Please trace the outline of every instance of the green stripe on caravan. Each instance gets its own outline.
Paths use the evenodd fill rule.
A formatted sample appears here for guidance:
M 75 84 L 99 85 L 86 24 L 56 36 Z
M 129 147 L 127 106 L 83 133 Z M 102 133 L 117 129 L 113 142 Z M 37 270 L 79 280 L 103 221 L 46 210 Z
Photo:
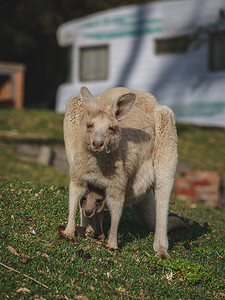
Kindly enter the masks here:
M 101 39 L 107 39 L 120 38 L 128 36 L 135 36 L 149 34 L 157 33 L 161 33 L 162 32 L 162 28 L 161 27 L 158 27 L 154 28 L 147 28 L 139 30 L 133 30 L 121 31 L 111 32 L 93 33 L 88 33 L 84 34 L 84 37 L 88 38 Z
M 159 19 L 144 19 L 139 20 L 136 16 L 130 16 L 126 17 L 122 17 L 108 18 L 110 17 L 99 19 L 85 23 L 82 27 L 83 28 L 88 28 L 112 26 L 113 25 L 120 27 L 122 26 L 131 27 L 146 26 L 152 25 L 161 24 L 161 20 Z
M 182 105 L 172 105 L 171 107 L 176 115 L 177 117 L 204 116 L 214 116 L 220 113 L 224 110 L 225 110 L 225 103 L 223 102 L 213 102 L 212 100 L 212 103 L 198 103 Z

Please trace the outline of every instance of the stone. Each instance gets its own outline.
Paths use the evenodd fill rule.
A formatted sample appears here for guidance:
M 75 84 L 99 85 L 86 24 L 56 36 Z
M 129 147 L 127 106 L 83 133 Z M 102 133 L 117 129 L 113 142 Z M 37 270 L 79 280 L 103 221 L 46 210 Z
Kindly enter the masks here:
M 50 165 L 51 163 L 53 153 L 52 152 L 51 148 L 48 146 L 41 146 L 38 153 L 38 157 L 37 159 L 38 163 L 45 165 Z
M 16 147 L 16 152 L 21 155 L 26 156 L 28 158 L 37 158 L 39 150 L 39 146 L 38 145 L 28 144 L 17 144 Z

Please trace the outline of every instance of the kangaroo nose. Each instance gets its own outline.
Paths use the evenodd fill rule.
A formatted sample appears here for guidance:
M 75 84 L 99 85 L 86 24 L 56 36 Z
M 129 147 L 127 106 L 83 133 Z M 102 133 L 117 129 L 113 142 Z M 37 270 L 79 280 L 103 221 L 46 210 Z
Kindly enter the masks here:
M 85 214 L 87 218 L 88 217 L 92 215 L 92 210 L 85 210 Z
M 93 143 L 92 144 L 95 149 L 100 149 L 104 144 L 104 142 L 102 141 L 93 141 Z

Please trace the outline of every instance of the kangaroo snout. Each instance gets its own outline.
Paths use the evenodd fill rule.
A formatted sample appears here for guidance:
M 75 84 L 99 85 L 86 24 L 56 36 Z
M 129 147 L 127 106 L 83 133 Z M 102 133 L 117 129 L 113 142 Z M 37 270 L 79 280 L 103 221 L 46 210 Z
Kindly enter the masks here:
M 93 215 L 93 211 L 91 210 L 87 210 L 89 209 L 85 210 L 84 209 L 84 213 L 85 217 L 91 217 Z
M 105 129 L 100 126 L 97 128 L 96 128 L 93 138 L 91 147 L 94 152 L 102 152 L 104 149 L 105 145 L 106 133 Z
M 95 151 L 102 151 L 103 150 L 104 142 L 105 141 L 101 141 L 95 140 L 92 142 L 92 149 Z

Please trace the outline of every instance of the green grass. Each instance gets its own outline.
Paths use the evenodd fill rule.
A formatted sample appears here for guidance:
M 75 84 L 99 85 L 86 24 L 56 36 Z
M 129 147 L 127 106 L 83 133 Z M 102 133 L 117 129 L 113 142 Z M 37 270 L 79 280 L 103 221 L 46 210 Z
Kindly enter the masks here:
M 179 141 L 178 146 L 179 160 L 190 163 L 195 168 L 203 170 L 215 171 L 219 173 L 222 177 L 225 177 L 225 129 L 220 128 L 216 128 L 202 127 L 191 125 L 178 124 L 177 127 Z
M 29 133 L 40 134 L 40 138 L 49 138 L 50 141 L 55 140 L 62 141 L 63 137 L 63 129 L 62 125 L 63 121 L 63 114 L 57 114 L 53 111 L 47 110 L 23 109 L 19 110 L 11 109 L 0 109 L 0 131 L 11 131 L 24 134 Z
M 54 184 L 55 185 L 67 185 L 69 181 L 68 175 L 49 167 L 25 160 L 20 156 L 15 153 L 16 144 L 21 143 L 29 143 L 41 145 L 55 145 L 64 147 L 63 136 L 63 114 L 57 114 L 53 111 L 37 110 L 25 110 L 3 109 L 0 112 L 0 176 L 10 179 L 18 179 L 17 178 L 35 183 L 42 183 L 48 185 Z
M 2 225 L 0 235 L 1 262 L 7 266 L 11 267 L 20 272 L 19 274 L 0 265 L 0 283 L 1 297 L 5 299 L 42 297 L 48 299 L 56 299 L 56 297 L 73 299 L 77 295 L 84 295 L 92 299 L 104 299 L 125 298 L 148 299 L 148 297 L 178 299 L 222 299 L 224 284 L 225 260 L 224 222 L 225 212 L 220 209 L 208 208 L 198 204 L 194 210 L 189 204 L 172 200 L 171 205 L 171 212 L 199 221 L 188 230 L 180 230 L 169 234 L 171 261 L 155 260 L 152 247 L 154 235 L 143 230 L 135 221 L 131 210 L 127 208 L 124 213 L 119 227 L 119 241 L 120 251 L 113 252 L 107 249 L 105 245 L 92 240 L 79 238 L 75 243 L 59 240 L 55 231 L 58 225 L 65 224 L 68 216 L 67 200 L 68 196 L 68 189 L 56 186 L 45 186 L 1 179 L 0 219 Z M 6 249 L 10 245 L 19 253 L 18 257 Z M 21 274 L 29 276 L 48 287 L 46 288 Z M 31 293 L 16 292 L 21 288 L 27 288 Z M 107 232 L 110 218 L 106 216 L 105 231 Z M 22 253 L 29 256 L 31 260 L 23 260 Z M 31 234 L 29 226 L 33 228 L 36 234 Z M 206 220 L 209 224 L 209 228 L 203 225 Z
M 64 116 L 51 112 L 32 110 L 0 110 L 0 250 L 1 256 L 0 275 L 0 299 L 32 299 L 36 298 L 55 299 L 73 299 L 77 296 L 83 295 L 91 299 L 203 299 L 223 299 L 225 295 L 224 291 L 225 277 L 225 211 L 221 208 L 213 208 L 202 205 L 182 202 L 172 198 L 170 205 L 170 212 L 194 221 L 194 225 L 186 230 L 179 230 L 169 234 L 170 253 L 172 260 L 158 260 L 154 258 L 153 243 L 154 235 L 142 229 L 136 222 L 130 209 L 126 207 L 121 220 L 118 236 L 120 251 L 110 251 L 105 247 L 105 243 L 79 238 L 73 243 L 58 239 L 56 229 L 58 225 L 66 224 L 68 216 L 68 176 L 51 168 L 26 161 L 15 153 L 15 145 L 20 142 L 63 145 L 62 125 Z M 178 124 L 179 146 L 179 157 L 181 161 L 191 163 L 194 168 L 216 171 L 225 176 L 225 130 Z M 105 234 L 109 230 L 110 218 L 106 215 L 104 225 Z M 20 255 L 12 254 L 6 247 L 12 246 Z M 36 234 L 30 233 L 30 226 L 34 229 Z M 7 266 L 20 272 L 9 270 Z M 79 214 L 76 221 L 79 223 Z

